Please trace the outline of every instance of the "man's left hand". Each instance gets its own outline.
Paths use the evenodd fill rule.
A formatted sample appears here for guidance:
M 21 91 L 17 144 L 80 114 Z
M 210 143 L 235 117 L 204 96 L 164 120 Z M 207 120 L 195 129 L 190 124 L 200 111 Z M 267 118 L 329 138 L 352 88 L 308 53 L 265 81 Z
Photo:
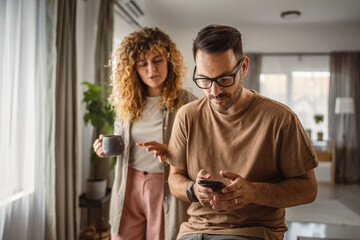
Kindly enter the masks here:
M 225 187 L 218 193 L 216 193 L 210 203 L 213 209 L 222 210 L 230 210 L 244 207 L 251 203 L 254 197 L 254 193 L 251 187 L 251 183 L 246 180 L 239 175 L 234 173 L 228 172 L 220 171 L 220 175 L 225 178 L 230 179 L 231 183 Z

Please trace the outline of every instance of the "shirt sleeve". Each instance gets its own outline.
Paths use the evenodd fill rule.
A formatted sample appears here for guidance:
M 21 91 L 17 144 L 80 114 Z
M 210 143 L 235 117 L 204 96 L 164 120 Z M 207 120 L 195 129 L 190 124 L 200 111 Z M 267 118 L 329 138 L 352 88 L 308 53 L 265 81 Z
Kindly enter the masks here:
M 187 168 L 186 160 L 187 148 L 188 139 L 187 135 L 187 131 L 185 121 L 185 113 L 182 107 L 178 112 L 176 116 L 172 130 L 171 138 L 170 139 L 168 149 L 168 160 L 170 164 L 171 165 L 178 168 L 186 170 Z
M 305 174 L 308 171 L 314 168 L 318 165 L 318 161 L 314 150 L 300 122 L 295 114 L 292 114 L 289 121 L 287 125 L 282 129 L 281 134 L 279 146 L 280 158 L 280 167 L 283 174 L 285 178 L 293 177 Z

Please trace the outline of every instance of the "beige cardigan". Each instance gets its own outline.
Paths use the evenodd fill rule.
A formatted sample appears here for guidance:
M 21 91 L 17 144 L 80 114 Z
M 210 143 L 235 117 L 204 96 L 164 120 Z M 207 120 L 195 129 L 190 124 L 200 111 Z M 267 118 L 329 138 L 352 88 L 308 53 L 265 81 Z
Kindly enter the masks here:
M 117 162 L 114 169 L 115 173 L 115 177 L 111 195 L 110 210 L 110 223 L 112 230 L 115 234 L 118 234 L 125 195 L 130 152 L 130 122 L 126 121 L 116 120 L 114 124 L 114 133 L 122 136 L 125 144 L 125 148 L 123 154 L 117 157 Z M 165 164 L 164 171 L 164 195 L 163 204 L 165 224 L 164 229 L 165 233 L 164 235 L 166 240 L 176 239 L 179 230 L 180 224 L 188 219 L 188 216 L 186 212 L 189 206 L 189 203 L 184 202 L 171 195 L 168 184 L 169 165 Z M 167 109 L 164 108 L 163 113 L 163 142 L 168 144 L 170 137 L 172 128 L 176 113 L 172 113 Z M 183 89 L 182 96 L 182 102 L 185 104 L 197 99 L 194 95 Z

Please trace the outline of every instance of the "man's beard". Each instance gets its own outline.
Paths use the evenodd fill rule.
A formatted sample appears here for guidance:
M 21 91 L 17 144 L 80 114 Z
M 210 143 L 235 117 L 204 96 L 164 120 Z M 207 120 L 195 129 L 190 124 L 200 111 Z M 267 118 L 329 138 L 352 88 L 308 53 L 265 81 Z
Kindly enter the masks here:
M 238 101 L 241 95 L 242 91 L 243 88 L 241 83 L 239 83 L 238 87 L 237 87 L 232 95 L 228 93 L 222 93 L 217 96 L 209 95 L 207 97 L 210 102 L 211 105 L 214 110 L 219 112 L 221 113 L 225 113 L 232 105 Z M 220 105 L 212 102 L 211 100 L 214 99 L 219 99 L 222 98 L 226 98 Z

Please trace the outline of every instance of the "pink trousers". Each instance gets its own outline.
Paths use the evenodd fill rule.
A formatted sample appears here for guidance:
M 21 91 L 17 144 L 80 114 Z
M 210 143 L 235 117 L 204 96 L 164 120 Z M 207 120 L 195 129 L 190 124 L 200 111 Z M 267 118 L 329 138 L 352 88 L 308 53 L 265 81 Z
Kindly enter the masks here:
M 119 234 L 115 235 L 111 230 L 111 240 L 141 240 L 145 239 L 152 240 L 164 240 L 164 228 L 163 205 L 163 190 L 164 178 L 163 173 L 153 173 L 144 171 L 140 171 L 129 167 L 125 197 L 122 215 L 120 222 Z

